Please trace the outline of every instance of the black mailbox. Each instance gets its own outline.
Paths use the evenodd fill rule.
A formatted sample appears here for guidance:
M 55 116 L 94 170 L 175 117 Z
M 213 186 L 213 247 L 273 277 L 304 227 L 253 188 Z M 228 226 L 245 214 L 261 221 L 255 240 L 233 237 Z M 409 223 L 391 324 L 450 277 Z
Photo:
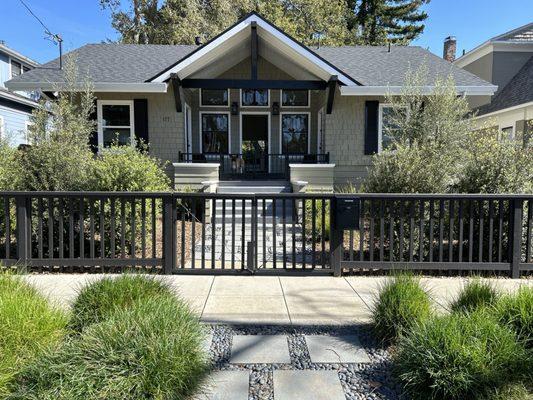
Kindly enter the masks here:
M 338 229 L 346 230 L 359 229 L 360 207 L 360 199 L 356 197 L 352 197 L 348 198 L 336 198 L 336 223 Z

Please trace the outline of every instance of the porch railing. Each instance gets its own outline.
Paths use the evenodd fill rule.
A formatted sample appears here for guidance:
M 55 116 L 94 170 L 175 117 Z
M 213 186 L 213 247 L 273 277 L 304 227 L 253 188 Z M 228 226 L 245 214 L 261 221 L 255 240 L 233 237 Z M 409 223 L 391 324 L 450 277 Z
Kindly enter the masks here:
M 272 273 L 289 272 L 296 273 L 315 272 L 340 274 L 344 270 L 379 270 L 402 269 L 430 271 L 497 271 L 507 273 L 516 278 L 522 273 L 533 271 L 533 195 L 485 195 L 331 194 L 264 194 L 250 195 L 202 193 L 64 192 L 0 192 L 0 265 L 27 267 L 34 271 L 89 272 L 121 272 L 125 267 L 164 273 L 234 273 L 243 272 Z
M 299 153 L 271 154 L 259 152 L 233 153 L 228 154 L 206 153 L 185 153 L 179 152 L 179 162 L 198 163 L 220 163 L 220 179 L 252 179 L 256 178 L 275 179 L 290 179 L 290 173 L 289 165 L 292 163 L 309 164 L 328 164 L 330 159 L 329 153 L 321 154 L 303 154 Z

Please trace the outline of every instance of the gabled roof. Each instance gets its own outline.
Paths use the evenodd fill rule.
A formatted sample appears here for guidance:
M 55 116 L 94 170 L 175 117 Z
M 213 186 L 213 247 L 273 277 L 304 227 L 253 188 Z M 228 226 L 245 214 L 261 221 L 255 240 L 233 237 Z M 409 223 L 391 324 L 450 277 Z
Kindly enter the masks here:
M 252 12 L 222 32 L 175 63 L 149 79 L 149 82 L 163 82 L 168 80 L 171 74 L 176 73 L 182 79 L 190 75 L 195 71 L 218 59 L 226 56 L 225 52 L 241 45 L 242 42 L 248 40 L 250 31 L 249 27 L 254 23 L 257 27 L 257 35 L 270 45 L 274 47 L 279 54 L 286 56 L 311 70 L 317 75 L 337 76 L 341 83 L 347 85 L 359 85 L 357 81 L 335 65 L 329 62 L 307 47 L 271 23 L 255 12 Z
M 0 52 L 3 52 L 16 59 L 32 67 L 35 67 L 39 65 L 39 63 L 35 61 L 15 50 L 9 47 L 4 43 L 0 43 Z
M 513 107 L 523 104 L 533 102 L 533 55 L 521 69 L 499 93 L 495 95 L 490 104 L 488 104 L 478 108 L 478 115 L 482 115 L 491 113 Z
M 491 38 L 461 56 L 454 61 L 454 64 L 462 68 L 467 65 L 476 60 L 493 51 L 533 51 L 533 22 L 527 24 Z
M 332 75 L 337 75 L 343 89 L 355 90 L 372 88 L 381 93 L 387 93 L 387 87 L 399 87 L 403 84 L 407 72 L 425 63 L 429 73 L 427 85 L 430 89 L 438 77 L 444 78 L 451 74 L 454 78 L 459 90 L 468 94 L 492 94 L 496 87 L 472 74 L 455 66 L 426 50 L 415 46 L 392 46 L 390 50 L 386 47 L 374 46 L 311 47 L 302 45 L 256 14 L 251 14 L 243 20 L 243 25 L 236 24 L 203 46 L 171 45 L 95 44 L 88 44 L 69 53 L 76 60 L 80 70 L 80 76 L 87 76 L 94 86 L 94 91 L 131 92 L 163 92 L 167 90 L 165 81 L 170 73 L 180 70 L 186 75 L 198 68 L 202 68 L 216 57 L 226 34 L 233 34 L 232 39 L 243 41 L 249 33 L 250 29 L 244 29 L 253 21 L 257 21 L 258 36 L 264 35 L 258 49 L 270 46 L 269 53 L 273 49 L 290 61 L 296 60 L 304 68 L 308 68 L 310 72 L 324 79 Z M 10 90 L 24 90 L 31 89 L 54 90 L 65 81 L 64 71 L 59 69 L 59 60 L 57 59 L 6 82 Z M 276 39 L 273 45 L 269 43 L 270 39 Z M 232 57 L 226 55 L 225 59 L 232 61 Z

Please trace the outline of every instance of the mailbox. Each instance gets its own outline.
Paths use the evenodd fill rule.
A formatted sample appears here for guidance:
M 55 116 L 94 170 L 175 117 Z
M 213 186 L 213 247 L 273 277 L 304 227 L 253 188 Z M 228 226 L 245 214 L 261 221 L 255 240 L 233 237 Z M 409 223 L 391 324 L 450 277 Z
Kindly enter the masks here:
M 348 198 L 336 198 L 336 223 L 338 229 L 346 230 L 359 229 L 360 207 L 360 198 L 356 197 L 352 197 Z

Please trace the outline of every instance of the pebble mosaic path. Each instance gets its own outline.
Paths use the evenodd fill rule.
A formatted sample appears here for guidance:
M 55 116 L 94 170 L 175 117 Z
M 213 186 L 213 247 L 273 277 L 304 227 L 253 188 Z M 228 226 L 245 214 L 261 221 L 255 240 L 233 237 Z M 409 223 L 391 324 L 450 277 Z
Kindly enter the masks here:
M 370 400 L 399 399 L 398 390 L 391 376 L 389 355 L 384 349 L 380 349 L 373 341 L 369 328 L 363 325 L 338 327 L 250 326 L 234 327 L 236 326 L 212 325 L 210 329 L 206 345 L 209 349 L 212 365 L 212 371 L 201 393 L 195 400 Z

